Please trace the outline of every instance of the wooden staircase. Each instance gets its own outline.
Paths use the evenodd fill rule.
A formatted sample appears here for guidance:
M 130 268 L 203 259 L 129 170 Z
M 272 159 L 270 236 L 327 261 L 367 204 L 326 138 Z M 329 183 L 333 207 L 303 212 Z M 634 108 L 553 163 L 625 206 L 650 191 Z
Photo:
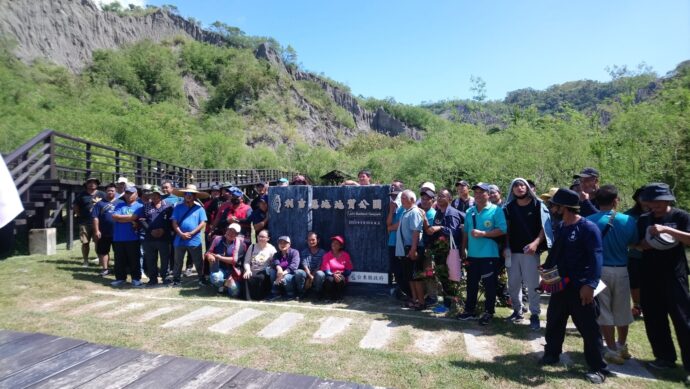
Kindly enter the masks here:
M 47 129 L 42 132 L 17 149 L 3 157 L 17 188 L 25 210 L 15 220 L 15 234 L 25 232 L 33 228 L 48 228 L 54 226 L 59 219 L 67 222 L 68 228 L 67 244 L 70 249 L 73 240 L 74 222 L 70 209 L 76 195 L 83 190 L 83 184 L 88 177 L 97 177 L 103 186 L 110 182 L 115 182 L 119 176 L 125 176 L 138 187 L 146 183 L 160 185 L 163 180 L 171 180 L 177 188 L 192 184 L 203 190 L 209 189 L 213 185 L 229 182 L 238 187 L 249 187 L 261 182 L 276 182 L 280 177 L 292 178 L 295 173 L 273 169 L 193 169 L 172 164 L 149 157 L 128 152 Z

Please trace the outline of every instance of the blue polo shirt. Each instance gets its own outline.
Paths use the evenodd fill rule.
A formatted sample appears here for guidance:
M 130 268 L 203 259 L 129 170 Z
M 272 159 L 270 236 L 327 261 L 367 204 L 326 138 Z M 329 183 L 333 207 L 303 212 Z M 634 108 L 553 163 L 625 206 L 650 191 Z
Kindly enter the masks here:
M 176 221 L 182 232 L 189 232 L 195 229 L 202 222 L 207 221 L 206 213 L 204 208 L 195 203 L 192 205 L 191 209 L 183 202 L 176 205 L 173 211 L 171 219 Z M 173 245 L 176 247 L 194 247 L 202 245 L 201 236 L 202 229 L 189 240 L 184 240 L 178 235 L 175 236 Z
M 475 205 L 467 210 L 464 228 L 468 238 L 467 256 L 473 258 L 499 258 L 499 248 L 497 243 L 491 238 L 473 238 L 470 232 L 474 229 L 485 231 L 490 231 L 498 227 L 503 233 L 507 232 L 507 225 L 503 209 L 492 203 L 488 203 L 479 213 Z M 476 220 L 477 227 L 474 226 Z
M 404 256 L 408 254 L 405 251 L 405 246 L 411 246 L 412 242 L 412 235 L 414 231 L 420 231 L 418 247 L 421 245 L 423 229 L 423 219 L 419 209 L 415 206 L 407 210 L 402 207 L 400 209 L 402 214 L 396 234 L 396 256 Z
M 119 222 L 115 222 L 113 232 L 113 242 L 120 242 L 139 241 L 139 236 L 136 229 L 135 231 L 132 221 L 123 223 Z M 115 204 L 115 208 L 113 212 L 114 215 L 132 215 L 140 208 L 144 206 L 136 201 L 129 205 L 124 201 Z
M 639 240 L 637 236 L 636 220 L 628 215 L 622 213 L 616 212 L 612 227 L 608 231 L 606 235 L 602 238 L 603 242 L 603 266 L 627 266 L 628 262 L 628 246 L 637 243 Z M 587 220 L 592 221 L 599 229 L 603 233 L 611 218 L 611 211 L 601 211 L 587 217 Z
M 99 202 L 93 207 L 91 215 L 92 219 L 99 218 L 99 229 L 102 236 L 111 237 L 113 236 L 113 231 L 115 222 L 112 218 L 113 213 L 116 205 L 123 201 L 116 198 L 111 202 L 104 199 Z

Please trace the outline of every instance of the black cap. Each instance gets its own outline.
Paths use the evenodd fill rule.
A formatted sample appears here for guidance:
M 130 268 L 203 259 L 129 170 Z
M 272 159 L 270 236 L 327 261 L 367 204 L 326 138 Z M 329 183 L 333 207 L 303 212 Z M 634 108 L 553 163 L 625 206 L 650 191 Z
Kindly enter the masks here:
M 600 176 L 598 171 L 594 168 L 589 167 L 585 167 L 579 174 L 573 176 L 573 178 L 577 179 L 578 178 L 597 177 L 598 178 Z
M 486 192 L 488 192 L 490 189 L 489 184 L 480 182 L 472 186 L 472 190 L 480 189 Z
M 210 189 L 212 191 L 218 191 L 222 188 L 218 185 L 212 185 Z
M 559 188 L 554 195 L 550 200 L 551 203 L 571 208 L 579 209 L 579 195 L 575 192 L 569 189 L 563 188 Z
M 469 183 L 467 181 L 463 180 L 458 180 L 455 184 L 456 188 L 458 186 L 469 186 Z
M 643 201 L 675 201 L 675 198 L 670 189 L 669 185 L 664 183 L 651 183 L 647 185 L 646 184 L 639 198 Z

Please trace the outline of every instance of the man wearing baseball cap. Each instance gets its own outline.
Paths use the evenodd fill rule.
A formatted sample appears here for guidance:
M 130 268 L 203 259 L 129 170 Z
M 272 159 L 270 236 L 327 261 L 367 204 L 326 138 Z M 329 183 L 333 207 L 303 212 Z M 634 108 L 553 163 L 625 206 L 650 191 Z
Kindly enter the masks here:
M 599 181 L 600 175 L 597 169 L 590 167 L 585 167 L 580 173 L 573 176 L 574 180 L 579 180 L 579 188 L 578 192 L 580 200 L 580 213 L 584 218 L 595 213 L 599 212 L 598 208 L 598 204 L 595 197 L 596 192 L 599 188 Z
M 470 207 L 474 206 L 474 199 L 469 193 L 470 186 L 468 182 L 464 180 L 458 180 L 455 185 L 458 197 L 451 202 L 451 206 L 461 212 L 465 213 Z
M 568 317 L 572 316 L 574 322 L 583 339 L 585 360 L 590 370 L 584 376 L 592 383 L 602 383 L 611 373 L 607 369 L 601 354 L 602 340 L 597 318 L 597 304 L 594 300 L 594 291 L 599 283 L 603 259 L 601 233 L 596 225 L 580 215 L 580 196 L 570 189 L 560 188 L 550 200 L 558 214 L 562 216 L 562 223 L 555 233 L 555 241 L 543 267 L 549 269 L 556 266 L 561 279 L 566 281 L 562 290 L 552 293 L 548 304 L 545 338 L 546 342 L 544 354 L 540 361 L 542 365 L 558 364 L 562 350 Z
M 126 187 L 122 198 L 124 201 L 116 204 L 112 217 L 115 222 L 113 238 L 113 246 L 115 257 L 115 268 L 114 268 L 116 280 L 110 283 L 114 287 L 118 287 L 123 286 L 126 282 L 128 271 L 131 277 L 131 282 L 133 287 L 142 287 L 141 279 L 140 246 L 140 240 L 131 217 L 138 209 L 144 206 L 137 201 L 137 189 L 134 185 Z
M 498 243 L 493 239 L 505 235 L 507 231 L 507 224 L 503 210 L 489 201 L 489 185 L 485 183 L 478 183 L 473 186 L 475 205 L 467 210 L 464 227 L 462 256 L 467 249 L 467 299 L 464 312 L 457 317 L 461 320 L 472 320 L 476 318 L 475 307 L 476 308 L 480 279 L 483 284 L 485 292 L 485 312 L 479 319 L 479 325 L 488 325 L 493 318 L 495 306 L 497 286 L 497 270 L 500 253 Z
M 655 369 L 667 369 L 675 366 L 676 354 L 668 321 L 669 315 L 673 323 L 680 348 L 683 366 L 688 376 L 685 383 L 690 385 L 690 294 L 688 288 L 688 265 L 685 249 L 690 243 L 690 215 L 685 211 L 671 206 L 675 198 L 669 186 L 664 183 L 651 183 L 646 186 L 639 197 L 644 202 L 650 211 L 639 218 L 637 223 L 638 235 L 642 239 L 637 247 L 643 250 L 641 266 L 640 295 L 646 331 L 655 359 L 648 364 Z M 665 234 L 665 239 L 679 242 L 675 245 L 671 245 L 664 250 L 652 248 L 645 238 L 647 231 L 652 238 Z
M 97 189 L 101 182 L 97 178 L 89 177 L 84 184 L 84 191 L 78 194 L 73 203 L 72 207 L 74 214 L 77 218 L 77 222 L 79 227 L 79 234 L 81 245 L 81 249 L 83 260 L 83 267 L 87 267 L 89 263 L 88 258 L 90 250 L 90 242 L 92 239 L 93 221 L 91 214 L 94 205 L 106 197 L 105 193 Z

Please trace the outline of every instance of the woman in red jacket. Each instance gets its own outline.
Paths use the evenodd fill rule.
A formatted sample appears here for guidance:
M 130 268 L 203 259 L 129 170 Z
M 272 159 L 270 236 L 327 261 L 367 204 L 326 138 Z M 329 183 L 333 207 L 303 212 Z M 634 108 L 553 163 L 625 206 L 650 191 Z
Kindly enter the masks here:
M 325 273 L 326 277 L 323 287 L 324 294 L 327 299 L 342 300 L 345 287 L 353 268 L 349 254 L 343 250 L 345 243 L 343 236 L 338 235 L 331 238 L 331 250 L 325 254 L 322 261 L 321 270 Z

